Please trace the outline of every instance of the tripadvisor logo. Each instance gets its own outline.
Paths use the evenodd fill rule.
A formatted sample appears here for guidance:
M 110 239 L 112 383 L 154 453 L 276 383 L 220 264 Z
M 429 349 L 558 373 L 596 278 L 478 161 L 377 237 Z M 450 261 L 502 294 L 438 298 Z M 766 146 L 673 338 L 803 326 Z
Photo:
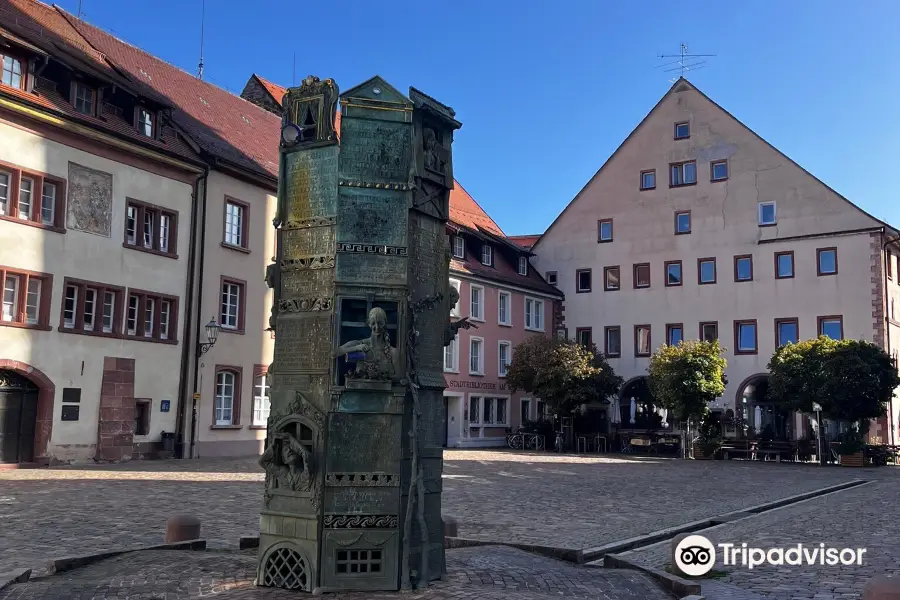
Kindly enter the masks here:
M 863 548 L 839 548 L 829 547 L 822 543 L 815 545 L 798 544 L 787 547 L 759 548 L 751 547 L 746 544 L 722 543 L 717 545 L 721 553 L 723 566 L 741 566 L 751 570 L 756 567 L 764 565 L 781 566 L 812 566 L 863 565 L 863 556 L 868 551 Z M 688 576 L 701 576 L 711 571 L 716 562 L 716 548 L 708 538 L 698 535 L 692 535 L 681 540 L 675 549 L 674 558 L 677 567 Z

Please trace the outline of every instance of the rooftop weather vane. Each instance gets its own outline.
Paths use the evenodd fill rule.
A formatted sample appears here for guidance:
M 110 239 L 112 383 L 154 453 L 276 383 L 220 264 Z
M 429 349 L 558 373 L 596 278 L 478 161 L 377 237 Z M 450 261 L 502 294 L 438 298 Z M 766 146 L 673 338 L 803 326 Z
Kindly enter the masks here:
M 202 80 L 203 74 L 204 62 L 203 58 L 204 36 L 205 14 L 205 0 L 202 0 L 201 13 L 201 27 L 200 50 L 200 58 L 198 68 L 198 79 Z
M 677 60 L 665 63 L 656 67 L 657 68 L 669 67 L 663 72 L 679 72 L 679 77 L 683 77 L 685 72 L 698 70 L 703 68 L 708 62 L 704 58 L 717 56 L 713 54 L 689 54 L 687 44 L 681 42 L 680 49 L 680 53 L 676 55 L 670 55 L 660 54 L 657 58 L 676 58 Z M 677 82 L 677 78 L 672 78 L 669 83 Z

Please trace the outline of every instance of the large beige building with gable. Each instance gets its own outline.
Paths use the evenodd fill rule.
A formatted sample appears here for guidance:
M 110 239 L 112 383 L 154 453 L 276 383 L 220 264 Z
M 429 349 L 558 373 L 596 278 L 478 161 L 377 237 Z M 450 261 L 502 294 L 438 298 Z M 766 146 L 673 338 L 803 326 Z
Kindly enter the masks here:
M 712 408 L 723 413 L 741 408 L 756 429 L 771 426 L 778 437 L 809 437 L 809 420 L 799 415 L 780 419 L 764 401 L 767 363 L 778 344 L 824 335 L 868 340 L 881 345 L 895 358 L 900 350 L 900 328 L 894 308 L 899 295 L 897 231 L 851 203 L 765 141 L 687 81 L 680 78 L 551 225 L 535 245 L 534 265 L 566 294 L 565 326 L 569 337 L 597 343 L 626 382 L 620 394 L 625 401 L 634 393 L 633 385 L 646 375 L 650 354 L 663 342 L 717 337 L 727 350 L 727 391 Z M 896 403 L 886 418 L 873 427 L 870 434 L 888 443 L 898 443 Z

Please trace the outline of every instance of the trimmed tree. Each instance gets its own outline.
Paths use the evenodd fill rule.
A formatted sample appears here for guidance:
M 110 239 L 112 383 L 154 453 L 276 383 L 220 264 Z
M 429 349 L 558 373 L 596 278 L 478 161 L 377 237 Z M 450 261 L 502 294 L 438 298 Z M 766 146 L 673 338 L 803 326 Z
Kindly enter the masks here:
M 623 382 L 595 346 L 586 347 L 574 341 L 556 339 L 541 335 L 534 335 L 516 346 L 507 373 L 507 386 L 513 393 L 521 390 L 541 398 L 552 411 L 559 413 L 571 412 L 576 406 L 598 400 L 604 400 L 617 393 Z
M 869 342 L 857 340 L 835 340 L 823 336 L 779 347 L 769 361 L 769 397 L 791 410 L 811 413 L 813 403 L 818 401 L 826 418 L 849 423 L 882 417 L 886 414 L 886 406 L 900 382 L 900 376 L 890 357 L 881 347 Z
M 676 418 L 685 421 L 702 419 L 709 411 L 708 404 L 725 393 L 726 384 L 725 371 L 727 364 L 718 341 L 683 341 L 676 346 L 662 345 L 650 360 L 648 384 L 657 404 L 673 412 Z

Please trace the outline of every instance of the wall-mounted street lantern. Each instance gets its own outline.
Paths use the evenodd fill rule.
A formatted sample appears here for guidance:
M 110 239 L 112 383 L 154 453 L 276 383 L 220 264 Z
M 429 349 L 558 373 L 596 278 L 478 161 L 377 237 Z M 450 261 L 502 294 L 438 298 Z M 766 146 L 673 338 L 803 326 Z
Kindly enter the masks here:
M 208 341 L 207 343 L 198 343 L 197 356 L 198 358 L 204 354 L 215 345 L 219 333 L 220 327 L 216 322 L 215 317 L 213 317 L 210 322 L 206 324 L 205 328 Z

